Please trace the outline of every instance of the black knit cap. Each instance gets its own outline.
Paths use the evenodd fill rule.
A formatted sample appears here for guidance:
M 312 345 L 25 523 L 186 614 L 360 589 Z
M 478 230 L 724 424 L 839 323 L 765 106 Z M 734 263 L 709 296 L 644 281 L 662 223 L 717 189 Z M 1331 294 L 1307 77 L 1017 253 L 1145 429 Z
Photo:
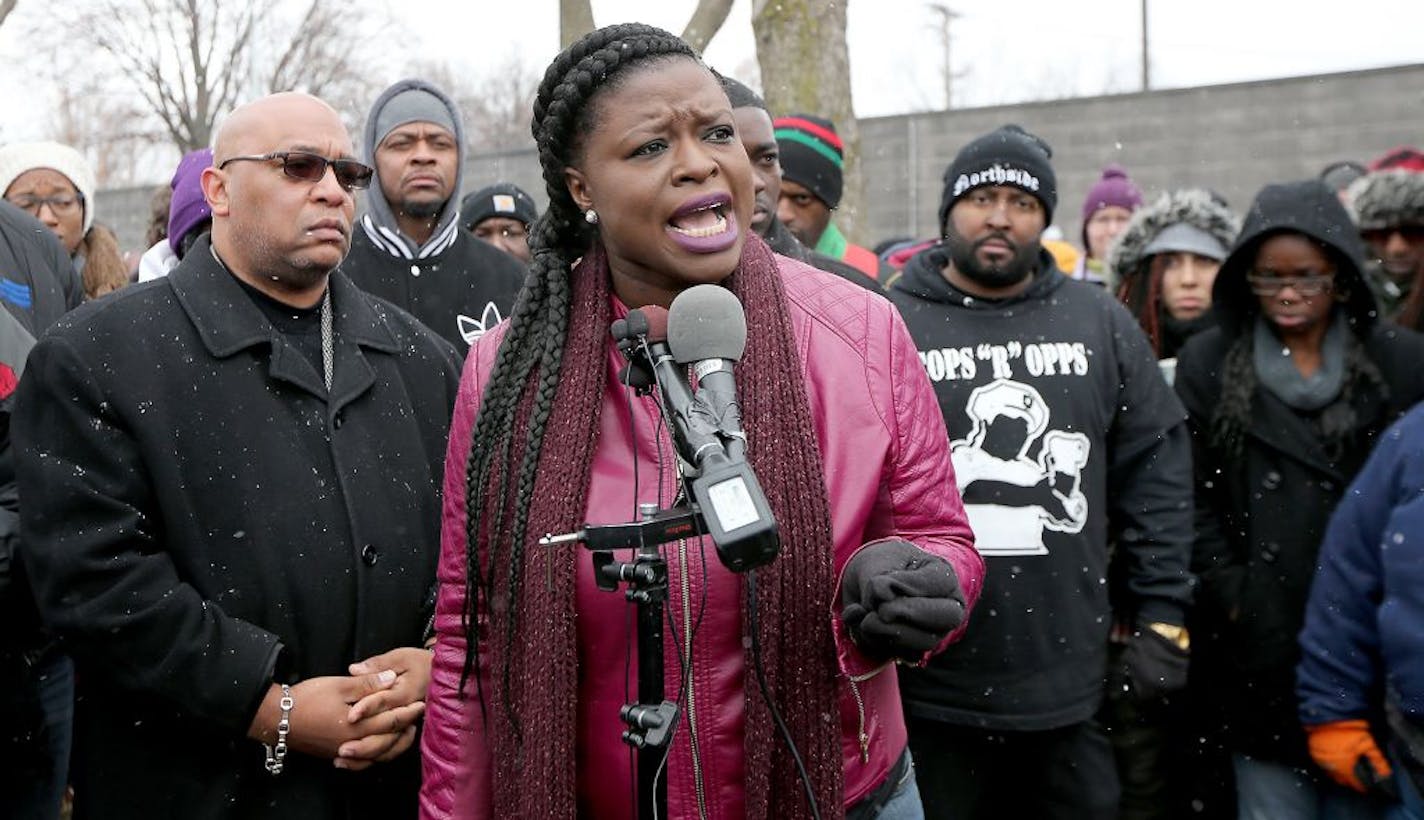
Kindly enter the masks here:
M 966 193 L 980 187 L 1003 185 L 1021 189 L 1037 198 L 1045 209 L 1045 224 L 1051 224 L 1057 200 L 1056 177 L 1050 161 L 1053 152 L 1046 142 L 1015 124 L 1007 124 L 966 144 L 946 169 L 939 213 L 939 226 L 943 232 L 952 206 Z
M 460 205 L 460 219 L 462 225 L 469 231 L 486 219 L 496 216 L 514 218 L 524 223 L 527 229 L 538 218 L 537 207 L 530 195 L 512 183 L 499 183 L 481 189 L 465 196 Z

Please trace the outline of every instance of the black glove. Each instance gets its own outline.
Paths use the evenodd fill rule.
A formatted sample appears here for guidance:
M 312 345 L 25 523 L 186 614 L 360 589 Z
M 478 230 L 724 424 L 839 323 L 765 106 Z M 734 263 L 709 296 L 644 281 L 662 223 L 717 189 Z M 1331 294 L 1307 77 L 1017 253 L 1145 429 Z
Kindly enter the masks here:
M 955 571 L 948 562 L 904 541 L 887 541 L 868 546 L 851 559 L 845 570 L 842 591 L 843 619 L 856 645 L 867 655 L 881 659 L 898 658 L 915 661 L 936 646 L 965 619 L 965 602 Z
M 1187 685 L 1189 652 L 1147 626 L 1141 626 L 1132 633 L 1122 655 L 1132 693 L 1140 701 L 1151 701 L 1182 690 Z

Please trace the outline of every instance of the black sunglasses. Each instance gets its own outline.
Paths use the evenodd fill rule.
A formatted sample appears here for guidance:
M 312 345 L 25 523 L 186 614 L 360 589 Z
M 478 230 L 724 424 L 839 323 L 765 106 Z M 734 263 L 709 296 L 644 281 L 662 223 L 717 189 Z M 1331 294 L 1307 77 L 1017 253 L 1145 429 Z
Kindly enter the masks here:
M 339 184 L 347 190 L 368 189 L 374 173 L 373 169 L 355 160 L 345 159 L 330 159 L 314 153 L 295 151 L 280 151 L 261 155 L 230 157 L 217 166 L 221 170 L 234 161 L 263 161 L 280 160 L 283 173 L 290 178 L 308 182 L 320 182 L 330 165 Z

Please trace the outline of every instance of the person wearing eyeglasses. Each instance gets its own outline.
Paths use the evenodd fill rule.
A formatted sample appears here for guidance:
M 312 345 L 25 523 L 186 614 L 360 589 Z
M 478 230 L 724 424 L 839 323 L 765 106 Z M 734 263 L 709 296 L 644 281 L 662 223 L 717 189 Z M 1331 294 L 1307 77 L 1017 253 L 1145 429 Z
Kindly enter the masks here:
M 85 295 L 92 299 L 128 285 L 128 269 L 112 230 L 95 223 L 95 205 L 96 179 L 92 167 L 78 151 L 67 145 L 47 141 L 11 144 L 0 148 L 0 191 L 8 202 L 40 219 L 58 238 L 83 278 Z M 0 289 L 0 300 L 7 297 Z
M 13 424 L 27 573 L 42 617 L 74 657 L 79 689 L 73 774 L 76 818 L 412 818 L 417 813 L 418 755 L 410 754 L 429 681 L 430 655 L 423 641 L 433 611 L 444 453 L 459 376 L 455 350 L 418 320 L 355 287 L 338 269 L 351 241 L 356 192 L 372 183 L 373 170 L 358 160 L 337 111 L 315 97 L 287 92 L 258 100 L 231 112 L 221 126 L 200 181 L 213 223 L 169 275 L 75 309 L 35 345 L 19 390 Z
M 387 88 L 373 104 L 365 125 L 365 157 L 375 170 L 374 182 L 343 270 L 360 288 L 402 307 L 452 343 L 463 354 L 473 342 L 508 315 L 523 284 L 526 266 L 461 229 L 458 196 L 463 180 L 463 160 L 467 146 L 460 113 L 454 101 L 435 85 L 419 79 L 406 79 Z
M 1313 766 L 1297 711 L 1294 676 L 1306 598 L 1329 515 L 1384 429 L 1424 395 L 1424 336 L 1382 324 L 1363 272 L 1363 249 L 1358 232 L 1334 192 L 1317 180 L 1269 185 L 1257 195 L 1212 288 L 1217 325 L 1193 337 L 1179 353 L 1175 385 L 1187 409 L 1194 444 L 1197 511 L 1193 569 L 1200 579 L 1194 662 L 1219 709 L 1210 719 L 1231 752 L 1241 818 L 1327 818 L 1364 799 L 1330 782 Z
M 529 231 L 538 217 L 537 207 L 529 194 L 512 183 L 497 183 L 468 194 L 461 200 L 460 217 L 463 226 L 477 238 L 513 256 L 526 265 L 533 261 L 528 244 Z

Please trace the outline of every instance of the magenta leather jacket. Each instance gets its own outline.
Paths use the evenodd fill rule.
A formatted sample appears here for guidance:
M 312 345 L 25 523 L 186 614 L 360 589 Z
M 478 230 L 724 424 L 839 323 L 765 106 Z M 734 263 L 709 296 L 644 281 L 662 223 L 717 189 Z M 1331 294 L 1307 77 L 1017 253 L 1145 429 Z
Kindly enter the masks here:
M 784 257 L 779 258 L 825 473 L 834 533 L 834 568 L 839 580 L 848 561 L 866 545 L 882 539 L 901 538 L 948 560 L 956 570 L 969 606 L 977 600 L 985 573 L 955 484 L 941 412 L 907 329 L 889 301 L 858 286 Z M 742 579 L 722 568 L 710 543 L 667 547 L 670 583 L 667 607 L 678 629 L 665 631 L 668 697 L 680 691 L 675 641 L 694 629 L 690 691 L 668 764 L 668 817 L 743 817 L 743 744 L 744 680 Z M 490 818 L 490 764 L 474 679 L 462 699 L 458 690 L 466 647 L 460 618 L 465 605 L 465 468 L 471 431 L 503 328 L 482 338 L 469 353 L 454 413 L 446 472 L 434 657 L 423 738 L 422 818 Z M 625 690 L 625 658 L 636 666 L 636 640 L 623 595 L 596 590 L 589 561 L 580 560 L 576 606 L 579 614 L 578 795 L 580 817 L 634 817 L 630 756 L 620 737 L 619 708 L 637 687 Z M 606 354 L 607 382 L 586 520 L 605 524 L 627 520 L 635 508 L 632 429 L 636 438 L 638 501 L 671 505 L 676 487 L 670 439 L 658 442 L 657 411 L 651 398 L 630 398 L 615 377 L 623 362 L 610 337 Z M 848 807 L 882 783 L 907 743 L 894 665 L 869 660 L 854 647 L 839 616 L 839 594 L 825 620 L 838 648 L 845 803 Z M 696 733 L 699 753 L 694 760 L 689 737 Z

